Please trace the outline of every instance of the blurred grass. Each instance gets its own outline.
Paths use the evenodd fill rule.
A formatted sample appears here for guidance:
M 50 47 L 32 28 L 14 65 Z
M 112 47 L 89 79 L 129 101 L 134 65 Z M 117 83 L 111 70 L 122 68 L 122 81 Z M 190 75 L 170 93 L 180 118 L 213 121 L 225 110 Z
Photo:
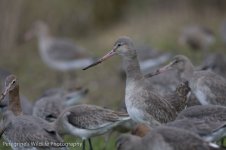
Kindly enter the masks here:
M 27 29 L 33 20 L 43 18 L 49 22 L 50 22 L 51 31 L 56 35 L 72 36 L 75 37 L 75 42 L 85 48 L 93 54 L 99 57 L 101 56 L 111 49 L 114 42 L 119 36 L 124 35 L 130 36 L 138 43 L 143 43 L 163 51 L 168 51 L 188 55 L 197 65 L 202 59 L 202 53 L 200 52 L 195 53 L 186 47 L 179 46 L 177 43 L 177 39 L 183 26 L 197 23 L 198 24 L 207 26 L 211 28 L 217 36 L 217 42 L 212 49 L 212 51 L 225 51 L 222 42 L 219 37 L 219 26 L 225 15 L 217 11 L 208 11 L 204 10 L 202 14 L 200 14 L 184 6 L 172 8 L 173 9 L 146 9 L 149 7 L 142 5 L 138 5 L 135 10 L 131 7 L 128 13 L 124 14 L 120 21 L 116 22 L 111 25 L 107 24 L 100 28 L 95 28 L 88 34 L 80 36 L 87 27 L 80 27 L 74 23 L 73 19 L 71 12 L 72 12 L 79 17 L 84 10 L 74 10 L 70 12 L 69 9 L 74 9 L 73 4 L 65 4 L 61 1 L 57 1 L 53 7 L 51 1 L 38 13 L 34 13 L 32 9 L 36 3 L 28 2 L 25 6 L 28 12 L 31 11 L 31 14 L 22 14 L 27 17 L 22 17 L 21 21 L 24 25 L 21 29 L 19 38 L 22 38 L 24 33 Z M 31 101 L 35 101 L 45 89 L 52 87 L 56 87 L 63 86 L 56 82 L 57 77 L 56 72 L 48 68 L 41 60 L 38 53 L 37 40 L 33 40 L 26 43 L 19 39 L 20 43 L 15 48 L 2 52 L 0 62 L 0 66 L 9 70 L 13 73 L 17 75 L 20 81 L 20 89 L 22 94 L 27 96 Z M 121 60 L 118 56 L 86 71 L 77 71 L 77 80 L 80 85 L 90 88 L 90 92 L 84 103 L 94 104 L 108 107 L 112 109 L 118 109 L 122 101 L 124 101 L 124 92 L 125 82 L 119 79 L 118 72 L 121 64 Z M 94 149 L 103 149 L 104 140 L 103 137 L 97 137 L 93 139 L 93 145 Z M 107 149 L 115 149 L 115 141 L 118 134 L 114 134 L 111 138 L 109 145 L 108 143 Z M 69 136 L 65 138 L 67 142 L 79 141 L 81 140 Z M 88 2 L 81 2 L 83 6 L 88 6 Z M 36 8 L 42 7 L 43 0 Z M 0 144 L 0 149 L 8 149 Z M 59 20 L 63 17 L 65 16 L 65 21 Z M 57 19 L 59 13 L 63 15 Z M 58 8 L 61 4 L 58 3 L 62 3 L 62 7 Z M 55 11 L 51 10 L 52 6 Z M 74 27 L 75 31 L 71 32 Z M 77 147 L 70 149 L 78 149 Z M 50 16 L 45 16 L 46 13 Z M 93 24 L 89 27 L 92 28 Z M 53 18 L 57 20 L 49 19 Z M 37 14 L 33 16 L 32 14 Z

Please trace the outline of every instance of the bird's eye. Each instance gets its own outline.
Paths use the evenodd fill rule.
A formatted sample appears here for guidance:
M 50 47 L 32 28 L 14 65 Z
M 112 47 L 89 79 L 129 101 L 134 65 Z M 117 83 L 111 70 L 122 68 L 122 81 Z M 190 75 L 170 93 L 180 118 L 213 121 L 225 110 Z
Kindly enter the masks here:
M 174 63 L 175 64 L 179 62 L 178 60 L 175 60 Z
M 13 84 L 17 83 L 16 82 L 15 79 L 12 83 Z
M 117 44 L 118 48 L 119 47 L 123 45 L 120 43 Z

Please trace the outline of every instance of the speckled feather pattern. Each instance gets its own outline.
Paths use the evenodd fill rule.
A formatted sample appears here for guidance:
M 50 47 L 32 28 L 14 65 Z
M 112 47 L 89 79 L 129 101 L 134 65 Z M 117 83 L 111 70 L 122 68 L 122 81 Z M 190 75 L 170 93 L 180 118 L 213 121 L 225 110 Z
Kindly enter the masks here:
M 176 109 L 177 113 L 181 111 L 186 108 L 188 102 L 188 98 L 187 96 L 191 89 L 190 88 L 188 84 L 188 81 L 187 81 L 180 83 L 177 87 L 177 89 L 173 92 L 169 94 L 166 95 L 165 98 L 166 99 L 170 102 L 172 106 Z
M 128 114 L 123 112 L 118 112 L 107 109 L 100 107 L 92 105 L 88 105 L 84 104 L 82 105 L 78 105 L 71 108 L 66 109 L 65 112 L 69 112 L 70 114 L 66 117 L 68 117 L 68 122 L 74 126 L 81 129 L 87 129 L 94 130 L 106 126 L 104 125 L 109 125 L 119 121 L 128 120 L 129 118 Z
M 176 119 L 191 118 L 205 119 L 209 120 L 218 121 L 226 121 L 226 107 L 222 106 L 214 105 L 198 105 L 196 106 L 188 107 L 188 108 L 184 110 L 180 113 L 178 115 Z

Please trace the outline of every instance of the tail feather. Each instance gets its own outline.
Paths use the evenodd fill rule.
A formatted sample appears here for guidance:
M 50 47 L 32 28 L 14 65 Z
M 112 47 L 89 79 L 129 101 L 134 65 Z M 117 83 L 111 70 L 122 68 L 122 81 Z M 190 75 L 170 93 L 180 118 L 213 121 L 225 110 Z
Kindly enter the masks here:
M 205 139 L 206 141 L 215 142 L 219 140 L 223 137 L 226 136 L 226 123 L 224 123 L 224 124 L 212 131 L 212 133 L 206 136 L 205 135 Z

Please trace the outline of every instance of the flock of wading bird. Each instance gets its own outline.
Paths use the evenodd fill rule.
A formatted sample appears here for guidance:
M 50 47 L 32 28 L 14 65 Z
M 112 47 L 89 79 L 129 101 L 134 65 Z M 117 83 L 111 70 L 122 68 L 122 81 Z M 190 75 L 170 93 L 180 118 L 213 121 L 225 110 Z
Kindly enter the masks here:
M 6 142 L 10 143 L 13 150 L 44 149 L 70 149 L 64 144 L 63 135 L 71 135 L 82 139 L 82 148 L 85 150 L 87 139 L 89 146 L 89 150 L 93 149 L 91 138 L 117 129 L 118 126 L 125 126 L 131 129 L 131 133 L 120 135 L 116 142 L 117 150 L 217 150 L 224 149 L 220 143 L 226 134 L 226 59 L 224 55 L 216 53 L 210 55 L 206 53 L 215 40 L 214 35 L 210 30 L 200 27 L 189 27 L 185 29 L 179 41 L 187 44 L 194 50 L 202 49 L 205 53 L 205 58 L 207 58 L 202 65 L 195 67 L 189 58 L 183 55 L 177 55 L 171 58 L 172 54 L 155 52 L 144 48 L 134 46 L 132 39 L 126 36 L 119 37 L 115 43 L 112 50 L 98 60 L 96 60 L 86 54 L 83 49 L 75 45 L 71 40 L 56 38 L 50 35 L 47 24 L 39 21 L 35 23 L 31 30 L 26 35 L 27 38 L 37 36 L 39 43 L 39 48 L 42 59 L 50 68 L 61 71 L 69 71 L 82 68 L 85 70 L 102 62 L 115 55 L 121 56 L 123 60 L 123 69 L 125 70 L 126 78 L 125 103 L 126 111 L 116 111 L 93 105 L 85 104 L 79 104 L 82 98 L 87 94 L 88 90 L 81 87 L 72 87 L 67 89 L 57 88 L 46 90 L 40 98 L 33 104 L 23 96 L 19 94 L 19 83 L 16 76 L 0 69 L 1 76 L 7 77 L 4 80 L 4 89 L 0 98 L 0 105 L 2 112 L 2 119 L 0 129 L 0 134 Z M 170 63 L 162 67 L 158 67 L 170 59 Z M 12 143 L 28 143 L 25 145 L 16 145 Z M 32 145 L 32 142 L 43 144 Z

